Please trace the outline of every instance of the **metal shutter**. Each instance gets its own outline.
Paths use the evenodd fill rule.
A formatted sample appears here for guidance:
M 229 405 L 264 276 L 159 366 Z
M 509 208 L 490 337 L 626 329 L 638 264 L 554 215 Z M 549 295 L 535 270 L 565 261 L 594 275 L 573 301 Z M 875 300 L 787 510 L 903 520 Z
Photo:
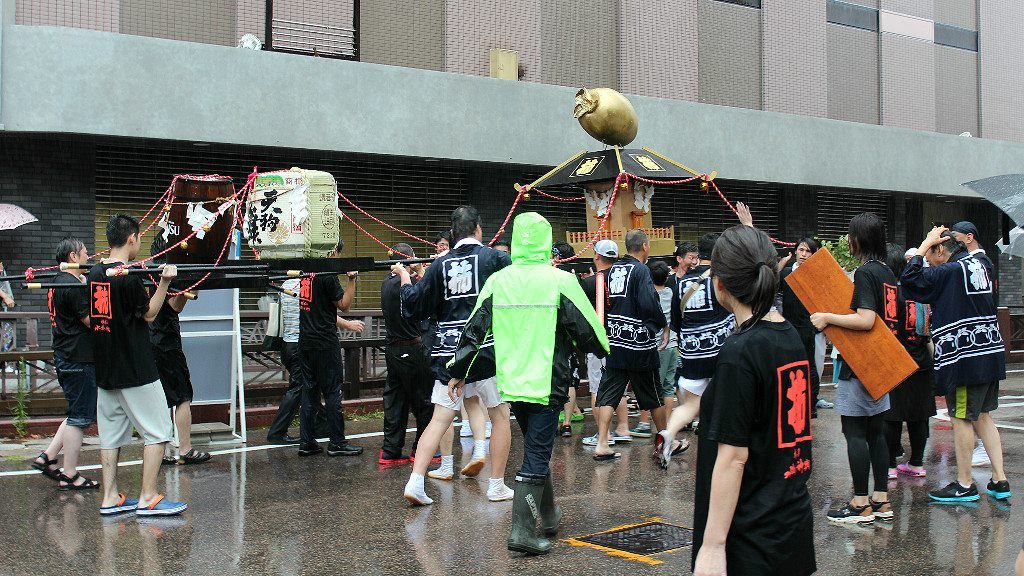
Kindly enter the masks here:
M 833 240 L 848 233 L 850 220 L 856 215 L 866 212 L 871 212 L 877 215 L 888 225 L 891 219 L 891 194 L 882 192 L 868 192 L 857 190 L 820 189 L 817 193 L 817 237 L 821 239 Z

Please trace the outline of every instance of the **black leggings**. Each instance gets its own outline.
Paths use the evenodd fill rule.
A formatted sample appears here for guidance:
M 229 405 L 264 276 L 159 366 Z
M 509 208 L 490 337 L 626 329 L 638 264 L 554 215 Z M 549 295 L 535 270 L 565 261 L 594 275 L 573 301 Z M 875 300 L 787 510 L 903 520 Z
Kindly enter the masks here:
M 929 420 L 907 422 L 907 429 L 910 441 L 911 452 L 909 460 L 910 465 L 919 467 L 923 465 L 924 452 L 929 435 Z M 886 435 L 888 440 L 889 458 L 889 467 L 893 469 L 896 465 L 896 457 L 901 451 L 901 446 L 903 422 L 889 421 L 887 425 Z
M 886 426 L 882 414 L 868 417 L 856 416 L 841 416 L 842 430 L 847 442 L 848 456 L 853 483 L 855 496 L 867 496 L 869 471 L 873 472 L 875 491 L 886 492 L 888 480 L 888 452 L 885 433 Z

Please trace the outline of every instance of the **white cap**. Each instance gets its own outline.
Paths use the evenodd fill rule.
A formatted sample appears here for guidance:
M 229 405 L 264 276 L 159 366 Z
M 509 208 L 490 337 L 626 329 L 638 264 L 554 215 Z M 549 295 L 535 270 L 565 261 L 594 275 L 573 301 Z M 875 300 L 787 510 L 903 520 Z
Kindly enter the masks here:
M 606 239 L 597 242 L 594 246 L 595 253 L 610 258 L 618 258 L 618 247 L 616 242 Z

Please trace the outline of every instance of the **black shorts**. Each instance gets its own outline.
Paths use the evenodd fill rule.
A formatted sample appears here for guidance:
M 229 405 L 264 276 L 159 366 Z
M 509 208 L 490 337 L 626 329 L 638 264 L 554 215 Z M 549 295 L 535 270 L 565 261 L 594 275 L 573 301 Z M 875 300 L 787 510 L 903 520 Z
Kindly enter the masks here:
M 976 422 L 982 413 L 987 413 L 996 410 L 998 406 L 999 382 L 995 381 L 989 383 L 957 387 L 946 396 L 948 415 L 969 422 Z
M 659 379 L 660 375 L 658 369 L 640 370 L 628 370 L 605 367 L 597 397 L 596 405 L 600 407 L 607 406 L 614 407 L 618 405 L 625 393 L 627 384 L 631 384 L 638 405 L 641 410 L 650 410 L 663 406 Z
M 193 398 L 193 389 L 185 356 L 182 350 L 162 350 L 154 349 L 153 353 L 157 369 L 167 402 L 168 407 L 175 407 L 185 402 L 191 402 Z

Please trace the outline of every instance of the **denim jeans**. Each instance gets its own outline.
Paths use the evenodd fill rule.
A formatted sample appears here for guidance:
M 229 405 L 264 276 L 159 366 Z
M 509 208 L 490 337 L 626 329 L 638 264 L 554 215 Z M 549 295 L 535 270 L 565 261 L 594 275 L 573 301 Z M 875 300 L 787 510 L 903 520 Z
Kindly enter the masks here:
M 82 363 L 70 362 L 58 354 L 54 354 L 54 362 L 57 372 L 59 383 L 63 390 L 68 405 L 67 418 L 68 425 L 85 429 L 96 421 L 97 395 L 95 368 L 93 363 Z
M 550 463 L 556 432 L 556 427 L 561 407 L 516 401 L 510 403 L 511 411 L 515 416 L 524 436 L 524 458 L 520 473 L 528 475 L 545 476 L 550 472 Z

